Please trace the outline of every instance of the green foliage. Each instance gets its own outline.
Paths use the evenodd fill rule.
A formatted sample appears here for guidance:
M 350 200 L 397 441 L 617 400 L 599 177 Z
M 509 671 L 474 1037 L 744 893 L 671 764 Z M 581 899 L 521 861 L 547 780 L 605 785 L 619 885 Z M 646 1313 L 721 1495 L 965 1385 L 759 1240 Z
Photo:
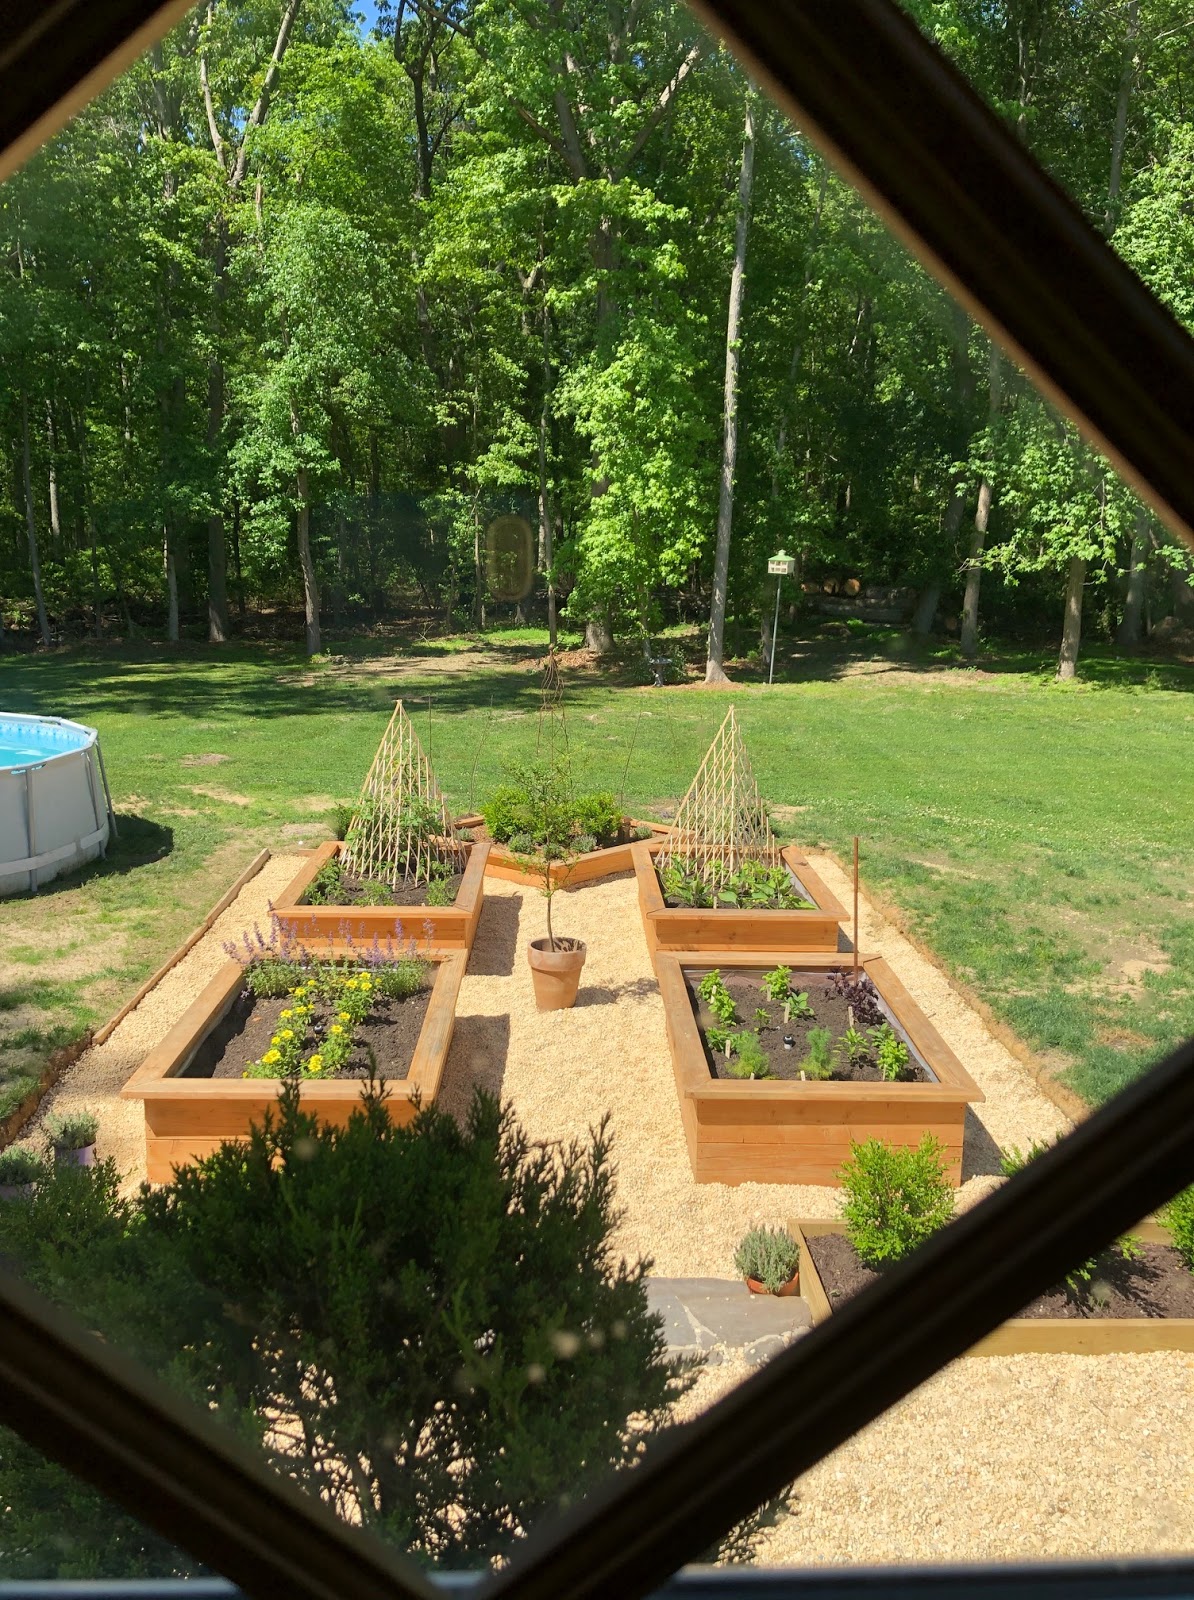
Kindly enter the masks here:
M 176 1184 L 122 1201 L 114 1173 L 53 1173 L 29 1205 L 0 1207 L 0 1253 L 110 1339 L 174 1382 L 255 1445 L 281 1474 L 429 1565 L 476 1567 L 508 1555 L 511 1542 L 630 1464 L 690 1381 L 685 1366 L 668 1360 L 659 1319 L 648 1309 L 643 1262 L 627 1265 L 611 1245 L 616 1216 L 608 1133 L 602 1124 L 586 1144 L 535 1145 L 497 1101 L 478 1093 L 462 1126 L 432 1105 L 405 1127 L 394 1126 L 376 1092 L 368 1091 L 344 1128 L 328 1127 L 303 1111 L 292 1087 L 263 1128 L 179 1174 Z M 55 1573 L 73 1546 L 58 1503 L 15 1473 L 7 1447 L 0 1454 L 7 1551 L 19 1544 Z M 97 1569 L 112 1577 L 161 1558 L 145 1536 L 120 1517 L 97 1555 Z M 278 1429 L 278 1417 L 303 1415 L 312 1425 L 292 1436 Z
M 763 975 L 762 983 L 765 993 L 772 1002 L 784 1002 L 789 996 L 792 968 L 780 964 Z
M 705 1038 L 710 1051 L 716 1054 L 725 1053 L 734 1036 L 730 1029 L 719 1027 L 710 1027 L 705 1032 Z
M 389 963 L 352 964 L 327 961 L 313 962 L 287 994 L 288 1003 L 279 1014 L 278 1024 L 262 1057 L 248 1065 L 241 1076 L 248 1079 L 298 1078 L 304 1080 L 334 1077 L 348 1064 L 354 1047 L 356 1031 L 382 998 L 405 999 L 426 985 L 427 963 L 412 957 Z
M 29 1184 L 36 1181 L 43 1173 L 45 1164 L 34 1152 L 24 1147 L 10 1146 L 0 1151 L 0 1186 L 8 1185 L 13 1186 Z
M 1160 1220 L 1170 1234 L 1174 1246 L 1189 1269 L 1194 1272 L 1194 1188 L 1185 1190 L 1168 1203 L 1160 1214 Z
M 871 1030 L 870 1035 L 876 1061 L 883 1079 L 890 1082 L 899 1081 L 908 1075 L 910 1060 L 909 1047 L 899 1039 L 890 1025 L 885 1023 Z
M 999 1149 L 999 1169 L 1005 1177 L 1013 1177 L 1059 1141 L 1040 1141 L 1034 1138 L 1025 1152 L 1015 1145 Z M 1070 1295 L 1079 1300 L 1089 1297 L 1100 1265 L 1100 1257 L 1094 1256 L 1076 1265 L 1066 1274 L 1064 1282 Z M 1134 1235 L 1123 1235 L 1113 1247 L 1124 1260 L 1137 1259 L 1141 1252 L 1140 1242 Z
M 346 839 L 353 817 L 356 808 L 354 804 L 345 802 L 338 802 L 329 813 L 329 822 L 332 828 L 334 838 L 341 841 Z
M 497 786 L 481 809 L 492 838 L 523 855 L 539 849 L 557 857 L 571 850 L 585 852 L 617 841 L 623 820 L 612 795 L 604 792 L 574 794 L 568 764 L 562 757 L 554 762 L 543 759 L 511 765 L 513 781 Z
M 862 1263 L 876 1268 L 902 1260 L 953 1217 L 954 1193 L 943 1163 L 944 1146 L 932 1135 L 926 1134 L 915 1149 L 891 1146 L 876 1138 L 851 1147 L 851 1155 L 838 1174 L 844 1201 L 842 1211 L 848 1237 Z
M 729 1035 L 731 1054 L 725 1065 L 725 1071 L 731 1076 L 741 1079 L 761 1079 L 775 1076 L 769 1064 L 767 1056 L 756 1032 L 749 1030 L 740 1030 Z
M 807 1052 L 800 1064 L 800 1068 L 809 1078 L 817 1080 L 828 1080 L 832 1075 L 836 1062 L 831 1030 L 823 1027 L 816 1027 L 808 1030 L 806 1037 Z
M 698 994 L 719 1022 L 728 1025 L 736 1019 L 736 1008 L 734 1000 L 721 975 L 720 969 L 712 969 L 699 981 Z
M 841 1039 L 849 1062 L 853 1066 L 858 1066 L 869 1058 L 871 1050 L 871 1037 L 854 1027 L 848 1027 Z
M 735 1249 L 734 1258 L 735 1271 L 744 1278 L 752 1278 L 771 1294 L 775 1294 L 789 1282 L 798 1270 L 800 1258 L 799 1247 L 785 1228 L 759 1225 L 749 1228 Z
M 785 1020 L 811 1020 L 815 1014 L 809 999 L 807 992 L 788 993 L 785 999 Z
M 578 795 L 574 801 L 573 816 L 577 832 L 594 839 L 598 846 L 607 846 L 616 842 L 621 833 L 623 819 L 622 814 L 613 794 L 606 790 Z
M 44 1130 L 49 1141 L 56 1149 L 65 1150 L 81 1149 L 94 1143 L 97 1137 L 99 1124 L 97 1115 L 88 1111 L 74 1111 L 47 1115 L 44 1122 Z

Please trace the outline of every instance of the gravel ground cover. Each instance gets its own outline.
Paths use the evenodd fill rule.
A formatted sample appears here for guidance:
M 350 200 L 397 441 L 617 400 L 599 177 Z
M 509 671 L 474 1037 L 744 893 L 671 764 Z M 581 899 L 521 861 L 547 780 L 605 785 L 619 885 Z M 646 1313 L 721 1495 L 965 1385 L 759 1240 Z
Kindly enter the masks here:
M 1175 1552 L 1194 1549 L 1194 1355 L 1176 1353 L 1144 1356 L 1020 1356 L 958 1361 L 809 1473 L 795 1489 L 790 1513 L 765 1535 L 757 1558 L 767 1564 L 977 1561 Z M 559 895 L 552 915 L 559 932 L 584 938 L 590 949 L 574 1011 L 536 1013 L 524 946 L 545 930 L 542 898 L 525 887 L 490 879 L 476 944 L 464 984 L 440 1102 L 460 1111 L 477 1083 L 508 1097 L 534 1137 L 571 1139 L 610 1113 L 624 1217 L 618 1242 L 626 1252 L 651 1255 L 658 1273 L 673 1277 L 732 1276 L 732 1248 L 748 1222 L 835 1215 L 836 1194 L 822 1187 L 696 1185 L 689 1169 L 659 999 L 641 929 L 633 880 L 621 877 Z M 961 1204 L 973 1203 L 997 1183 L 996 1147 L 1050 1137 L 1066 1127 L 1066 1118 L 944 979 L 943 975 L 861 901 L 862 947 L 885 957 L 988 1096 L 971 1114 Z M 211 931 L 100 1049 L 86 1054 L 58 1087 L 46 1110 L 91 1106 L 101 1114 L 100 1146 L 136 1179 L 144 1161 L 140 1106 L 115 1098 L 126 1078 L 225 959 L 222 942 L 266 915 L 267 902 L 297 871 L 297 858 L 276 856 Z M 732 1359 L 705 1372 L 683 1405 L 692 1416 L 750 1373 Z M 832 861 L 813 860 L 838 897 L 846 897 L 848 881 Z

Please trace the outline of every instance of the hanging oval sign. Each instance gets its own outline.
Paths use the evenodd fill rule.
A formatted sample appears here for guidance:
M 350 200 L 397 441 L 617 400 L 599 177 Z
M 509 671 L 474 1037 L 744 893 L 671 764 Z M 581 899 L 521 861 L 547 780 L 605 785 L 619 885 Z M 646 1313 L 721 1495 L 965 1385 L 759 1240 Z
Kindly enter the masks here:
M 523 517 L 507 513 L 496 518 L 487 526 L 485 538 L 487 585 L 492 596 L 498 600 L 514 602 L 524 599 L 533 588 L 535 568 L 533 532 L 530 523 Z

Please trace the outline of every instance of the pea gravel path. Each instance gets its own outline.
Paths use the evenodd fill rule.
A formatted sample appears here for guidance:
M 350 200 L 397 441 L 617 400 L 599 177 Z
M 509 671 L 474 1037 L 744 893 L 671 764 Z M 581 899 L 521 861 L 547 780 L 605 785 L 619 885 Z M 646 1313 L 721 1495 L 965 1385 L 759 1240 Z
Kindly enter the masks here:
M 757 1558 L 766 1564 L 974 1561 L 1175 1552 L 1194 1550 L 1194 1355 L 1169 1354 L 1126 1357 L 1023 1356 L 957 1362 L 821 1465 L 796 1487 L 789 1514 L 764 1536 Z M 535 891 L 489 879 L 476 947 L 463 987 L 440 1103 L 459 1112 L 478 1083 L 510 1099 L 530 1132 L 541 1139 L 580 1136 L 610 1111 L 625 1251 L 653 1255 L 658 1273 L 676 1277 L 730 1276 L 732 1246 L 748 1221 L 835 1214 L 834 1192 L 814 1187 L 696 1185 L 689 1171 L 659 999 L 641 929 L 633 880 L 622 877 L 559 896 L 553 915 L 557 931 L 584 937 L 590 950 L 577 1006 L 571 1013 L 535 1012 L 524 945 L 543 931 L 544 903 Z M 267 916 L 267 903 L 296 870 L 296 857 L 275 856 L 200 943 L 101 1047 L 86 1054 L 59 1085 L 47 1110 L 91 1106 L 100 1113 L 102 1149 L 136 1180 L 143 1172 L 140 1108 L 117 1098 L 119 1087 L 223 961 L 222 942 Z M 988 1096 L 970 1127 L 962 1204 L 973 1203 L 995 1184 L 995 1147 L 1061 1132 L 1065 1119 L 938 971 L 862 901 L 863 948 L 884 954 Z M 733 1360 L 707 1370 L 683 1406 L 692 1415 L 749 1373 Z M 844 901 L 848 885 L 836 864 L 818 857 L 816 867 Z

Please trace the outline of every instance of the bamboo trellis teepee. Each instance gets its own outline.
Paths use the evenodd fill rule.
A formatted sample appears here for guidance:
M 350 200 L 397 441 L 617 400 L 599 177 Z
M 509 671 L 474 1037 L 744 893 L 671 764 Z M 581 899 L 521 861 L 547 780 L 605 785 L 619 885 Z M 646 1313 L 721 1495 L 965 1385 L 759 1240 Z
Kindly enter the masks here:
M 347 834 L 343 858 L 345 867 L 356 876 L 387 882 L 396 889 L 400 882 L 423 883 L 432 876 L 433 864 L 447 861 L 455 870 L 462 866 L 466 848 L 456 836 L 434 774 L 411 721 L 399 699 L 363 785 Z
M 717 889 L 736 873 L 745 859 L 753 859 L 772 867 L 781 864 L 781 858 L 733 710 L 731 706 L 677 812 L 672 829 L 656 861 L 661 868 L 674 861 L 695 869 L 712 889 Z

